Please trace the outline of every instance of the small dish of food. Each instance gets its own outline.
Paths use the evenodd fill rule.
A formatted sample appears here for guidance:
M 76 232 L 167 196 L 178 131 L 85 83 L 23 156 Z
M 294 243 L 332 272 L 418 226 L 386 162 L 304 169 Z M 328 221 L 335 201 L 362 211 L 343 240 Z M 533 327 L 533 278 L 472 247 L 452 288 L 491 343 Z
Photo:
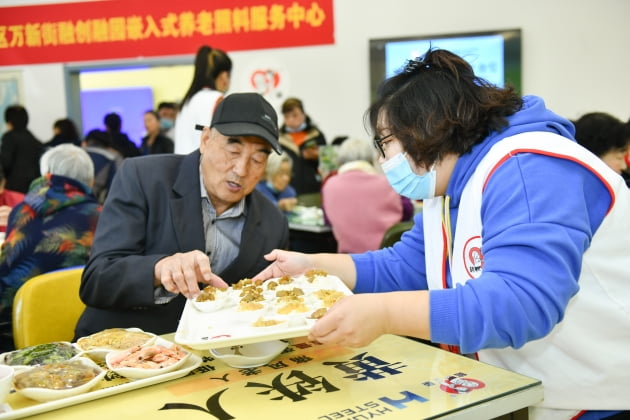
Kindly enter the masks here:
M 159 338 L 155 343 L 144 346 L 137 346 L 121 351 L 115 351 L 108 353 L 105 360 L 108 368 L 120 375 L 133 380 L 142 379 L 174 371 L 182 367 L 190 355 L 190 353 L 174 343 Z
M 222 289 L 211 285 L 209 285 L 202 289 L 200 294 L 195 297 L 192 301 L 196 309 L 202 312 L 211 312 L 216 311 L 232 304 L 233 304 L 229 288 Z
M 0 357 L 0 363 L 11 366 L 17 371 L 20 371 L 33 366 L 42 365 L 61 362 L 72 359 L 79 356 L 81 352 L 78 348 L 71 343 L 67 342 L 53 342 L 51 343 L 39 344 L 4 353 Z
M 268 363 L 279 355 L 287 347 L 288 342 L 281 340 L 270 341 L 241 345 L 237 345 L 223 348 L 209 349 L 212 356 L 233 367 L 240 368 L 248 368 L 261 366 Z
M 111 328 L 93 334 L 89 336 L 79 338 L 76 343 L 77 347 L 86 354 L 97 360 L 104 360 L 107 354 L 112 351 L 124 350 L 133 347 L 147 345 L 155 341 L 157 337 L 155 334 L 149 333 L 137 328 Z
M 81 394 L 95 387 L 106 374 L 106 370 L 102 369 L 93 361 L 85 357 L 78 357 L 71 360 L 32 367 L 16 374 L 13 381 L 13 385 L 16 391 L 28 398 L 41 402 L 47 402 Z
M 285 316 L 259 316 L 251 325 L 259 329 L 271 329 L 271 328 L 275 329 L 286 328 L 289 324 L 289 318 Z

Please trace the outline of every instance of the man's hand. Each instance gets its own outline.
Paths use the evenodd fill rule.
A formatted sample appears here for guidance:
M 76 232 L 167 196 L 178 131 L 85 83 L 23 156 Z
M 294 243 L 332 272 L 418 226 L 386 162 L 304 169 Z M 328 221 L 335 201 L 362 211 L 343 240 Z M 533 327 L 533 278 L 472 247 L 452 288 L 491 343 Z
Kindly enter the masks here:
M 200 292 L 199 283 L 210 284 L 217 287 L 227 287 L 228 285 L 219 277 L 212 272 L 209 259 L 206 254 L 198 250 L 185 253 L 177 253 L 173 255 L 162 259 L 156 263 L 154 270 L 154 285 L 157 287 L 162 286 L 168 291 L 174 293 L 180 293 L 187 298 L 195 298 Z

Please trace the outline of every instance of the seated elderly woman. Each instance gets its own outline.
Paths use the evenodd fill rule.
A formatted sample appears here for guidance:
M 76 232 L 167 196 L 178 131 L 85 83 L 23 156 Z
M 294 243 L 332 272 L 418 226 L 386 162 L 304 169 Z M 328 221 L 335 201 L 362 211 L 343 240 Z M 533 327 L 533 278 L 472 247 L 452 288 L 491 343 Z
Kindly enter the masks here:
M 398 222 L 411 219 L 413 215 L 413 206 L 409 199 L 401 196 L 394 191 L 383 174 L 373 166 L 374 150 L 370 143 L 362 139 L 347 139 L 340 147 L 337 154 L 337 162 L 340 166 L 336 174 L 329 177 L 322 186 L 322 205 L 326 219 L 330 224 L 338 245 L 338 252 L 349 253 L 357 253 L 378 249 L 387 229 Z
M 279 207 L 279 209 L 287 213 L 293 210 L 297 203 L 296 190 L 290 185 L 293 164 L 292 160 L 286 152 L 281 155 L 272 153 L 268 158 L 264 179 L 258 183 L 256 189 L 262 193 Z
M 11 350 L 13 343 L 11 332 L 11 314 L 13 298 L 20 286 L 30 278 L 40 274 L 63 268 L 86 264 L 101 207 L 91 192 L 94 174 L 93 163 L 88 154 L 81 148 L 71 144 L 63 144 L 52 148 L 45 152 L 40 161 L 40 168 L 43 175 L 32 182 L 23 202 L 16 205 L 10 212 L 5 240 L 0 250 L 0 352 Z

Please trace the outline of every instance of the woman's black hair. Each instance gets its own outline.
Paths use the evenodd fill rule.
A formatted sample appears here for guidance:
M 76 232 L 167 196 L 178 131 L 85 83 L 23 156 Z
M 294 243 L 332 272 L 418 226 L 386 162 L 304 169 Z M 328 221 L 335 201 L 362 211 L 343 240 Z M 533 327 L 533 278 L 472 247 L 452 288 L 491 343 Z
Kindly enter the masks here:
M 193 95 L 205 87 L 216 89 L 215 82 L 216 78 L 224 71 L 231 73 L 232 67 L 232 62 L 227 53 L 221 50 L 212 48 L 204 45 L 198 49 L 195 59 L 193 79 L 190 86 L 183 99 L 182 104 L 187 103 Z
M 612 151 L 625 151 L 630 141 L 630 131 L 627 125 L 617 118 L 609 114 L 602 112 L 593 112 L 582 115 L 574 124 L 576 129 L 575 136 L 578 143 L 586 148 L 596 155 L 600 157 Z
M 53 126 L 59 130 L 59 135 L 61 139 L 67 140 L 78 141 L 80 138 L 80 136 L 76 126 L 72 120 L 68 118 L 62 118 L 64 119 L 59 119 L 55 121 Z
M 365 122 L 376 138 L 391 133 L 403 144 L 403 148 L 416 163 L 429 167 L 441 157 L 448 153 L 465 154 L 492 132 L 499 131 L 507 125 L 506 118 L 522 108 L 522 99 L 512 87 L 501 88 L 493 85 L 475 75 L 471 66 L 462 58 L 446 50 L 430 48 L 422 57 L 408 61 L 400 73 L 384 81 L 379 90 L 377 99 L 366 111 Z M 386 121 L 387 127 L 380 127 L 381 117 Z

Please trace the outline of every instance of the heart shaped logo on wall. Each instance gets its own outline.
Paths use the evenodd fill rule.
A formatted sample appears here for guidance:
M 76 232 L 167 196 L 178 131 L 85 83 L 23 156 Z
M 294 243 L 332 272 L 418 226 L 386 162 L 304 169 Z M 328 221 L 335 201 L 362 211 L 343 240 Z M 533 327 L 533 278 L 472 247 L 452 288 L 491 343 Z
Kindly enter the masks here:
M 252 59 L 241 65 L 236 66 L 237 71 L 231 83 L 230 88 L 231 91 L 253 91 L 264 96 L 277 111 L 280 109 L 282 102 L 286 97 L 287 93 L 291 91 L 290 81 L 291 77 L 285 65 L 277 60 L 266 57 L 261 59 Z
M 277 91 L 280 85 L 281 79 L 280 73 L 272 69 L 257 69 L 252 72 L 250 78 L 250 85 L 254 88 L 256 92 L 264 96 L 270 95 Z

